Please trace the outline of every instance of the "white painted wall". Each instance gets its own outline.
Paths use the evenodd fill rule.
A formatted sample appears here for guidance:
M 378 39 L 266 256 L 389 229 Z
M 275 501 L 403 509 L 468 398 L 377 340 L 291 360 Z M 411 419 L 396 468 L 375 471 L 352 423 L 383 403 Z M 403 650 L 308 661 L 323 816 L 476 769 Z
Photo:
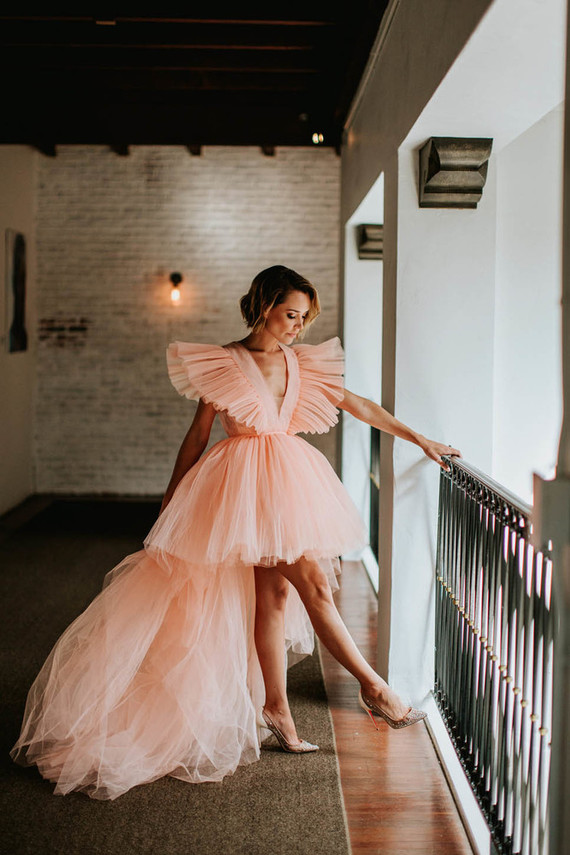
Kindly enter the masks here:
M 430 0 L 429 5 L 422 0 L 391 0 L 384 18 L 390 24 L 380 28 L 363 80 L 349 113 L 342 151 L 341 194 L 341 223 L 346 224 L 382 173 L 385 183 L 383 287 L 382 374 L 382 405 L 399 416 L 395 405 L 398 262 L 398 202 L 400 178 L 397 151 L 493 0 L 462 0 L 452 3 L 447 0 Z M 392 610 L 392 585 L 395 577 L 392 550 L 394 539 L 394 503 L 396 499 L 392 445 L 388 438 L 381 445 L 380 547 L 377 667 L 384 678 L 389 678 L 393 625 L 400 617 Z M 426 685 L 421 677 L 416 688 L 420 694 Z M 343 456 L 347 448 L 346 439 L 343 444 Z M 350 345 L 346 355 L 350 359 Z
M 22 501 L 35 490 L 33 458 L 33 405 L 37 354 L 36 335 L 35 224 L 34 220 L 35 204 L 37 154 L 25 146 L 0 146 L 0 273 L 2 284 L 0 291 L 0 398 L 2 415 L 0 419 L 0 451 L 1 466 L 0 489 L 0 515 Z M 27 288 L 26 305 L 26 327 L 28 335 L 28 351 L 7 353 L 6 290 L 8 286 L 5 275 L 5 229 L 14 229 L 23 233 L 26 239 Z
M 533 0 L 495 0 L 492 4 L 407 137 L 407 143 L 424 141 L 428 136 L 471 136 L 492 137 L 494 156 L 547 113 L 556 107 L 564 98 L 566 0 L 548 0 L 544 3 Z
M 553 0 L 545 7 L 530 0 L 517 0 L 513 18 L 514 0 L 496 0 L 401 146 L 399 164 L 397 301 L 395 411 L 398 418 L 429 436 L 460 448 L 466 460 L 497 478 L 493 448 L 496 418 L 510 427 L 512 411 L 520 415 L 519 389 L 498 400 L 496 392 L 495 282 L 504 248 L 496 244 L 498 217 L 496 189 L 504 149 L 560 102 L 564 85 L 565 0 Z M 414 447 L 396 440 L 394 455 L 394 504 L 392 582 L 392 616 L 397 615 L 390 641 L 390 675 L 401 690 L 419 698 L 431 687 L 433 638 L 432 592 L 437 514 L 437 473 Z M 495 141 L 482 201 L 476 210 L 419 209 L 417 200 L 418 150 L 428 137 L 445 136 L 489 136 Z M 500 359 L 502 392 L 509 351 L 527 349 L 529 332 L 522 315 L 508 330 L 509 341 Z M 516 211 L 513 207 L 502 211 L 501 237 L 522 231 L 528 237 L 527 219 L 536 222 L 535 215 Z M 560 233 L 560 205 L 552 186 L 556 181 L 556 160 L 551 166 L 550 189 L 542 192 L 544 206 L 553 205 L 545 225 L 554 227 L 553 242 Z M 521 459 L 522 443 L 508 455 L 513 467 L 526 476 L 536 464 L 534 446 L 539 434 Z M 551 285 L 542 317 L 534 313 L 536 336 L 550 335 L 555 324 Z M 556 376 L 556 343 L 543 355 L 540 368 Z M 555 133 L 547 151 L 556 151 L 560 132 L 548 121 L 542 133 Z M 525 300 L 527 321 L 536 302 L 530 283 Z M 537 264 L 556 244 L 549 241 L 538 252 Z M 559 421 L 541 440 L 547 447 L 560 425 Z M 555 250 L 548 276 L 555 283 L 557 254 Z M 513 262 L 506 261 L 509 273 L 502 276 L 514 285 Z M 502 293 L 500 326 L 505 329 L 504 297 Z M 543 421 L 537 416 L 530 430 L 541 431 Z M 507 215 L 517 216 L 518 224 L 504 222 Z M 549 401 L 557 395 L 553 381 Z M 520 176 L 522 152 L 516 160 Z M 558 182 L 562 177 L 558 156 Z M 516 203 L 522 203 L 521 188 Z
M 383 176 L 379 177 L 357 210 L 348 221 L 345 228 L 345 243 L 343 343 L 346 351 L 345 374 L 345 385 L 350 391 L 381 403 L 382 293 L 383 261 L 358 258 L 357 241 L 357 225 L 367 223 L 383 223 L 384 193 Z M 343 413 L 343 437 L 342 478 L 365 523 L 369 525 L 370 503 L 370 427 L 347 413 Z
M 533 447 L 518 464 L 518 478 L 525 479 L 533 467 L 546 463 L 559 427 L 557 379 L 556 292 L 559 235 L 560 129 L 553 112 L 564 97 L 566 0 L 495 0 L 492 4 L 457 1 L 393 3 L 392 28 L 377 43 L 379 49 L 346 135 L 342 180 L 342 218 L 346 223 L 382 172 L 385 180 L 385 229 L 382 402 L 395 416 L 428 436 L 459 446 L 468 460 L 497 478 L 499 446 L 520 419 L 522 400 L 516 388 L 506 397 L 510 353 L 517 352 L 527 369 L 533 352 L 528 343 L 531 317 L 536 338 L 554 337 L 532 366 L 532 378 L 549 371 L 549 382 L 532 392 L 534 405 L 541 395 L 547 411 L 526 425 L 510 455 L 511 474 L 525 442 Z M 378 667 L 401 694 L 418 705 L 433 685 L 433 590 L 439 471 L 413 446 L 398 440 L 382 444 Z M 418 149 L 430 136 L 491 137 L 495 141 L 483 198 L 476 211 L 418 209 Z M 521 291 L 521 312 L 514 325 L 508 311 L 519 276 L 522 240 L 528 244 L 524 256 L 533 255 Z M 530 181 L 520 171 L 531 156 L 537 176 Z M 547 279 L 537 310 L 537 270 Z M 504 469 L 501 478 L 513 489 L 511 476 Z M 546 207 L 549 212 L 542 224 L 537 221 Z M 536 154 L 542 142 L 539 166 Z
M 484 471 L 490 470 L 492 460 L 495 227 L 495 168 L 490 169 L 483 197 L 477 210 L 419 209 L 417 193 L 418 158 L 416 148 L 404 146 L 400 152 L 398 273 L 395 408 L 397 418 L 429 437 L 459 447 L 465 457 Z M 439 469 L 414 445 L 399 439 L 394 444 L 394 492 L 392 609 L 395 616 L 390 647 L 390 680 L 405 694 L 419 700 L 431 687 L 433 680 L 433 573 L 435 565 Z
M 484 15 L 485 7 L 463 2 L 453 5 L 435 2 L 422 12 L 415 3 L 400 4 L 347 135 L 347 144 L 343 156 L 343 212 L 346 222 L 382 171 L 386 180 L 384 290 L 384 330 L 383 403 L 401 420 L 427 435 L 459 446 L 467 460 L 493 474 L 495 364 L 496 191 L 501 152 L 560 103 L 564 90 L 564 38 L 566 10 L 564 0 L 537 3 L 532 0 L 495 0 Z M 410 699 L 419 701 L 431 687 L 433 639 L 432 584 L 435 555 L 438 471 L 415 447 L 396 440 L 392 457 L 383 463 L 383 473 L 393 471 L 392 484 L 384 474 L 379 612 L 379 660 L 392 683 Z M 485 193 L 477 211 L 419 210 L 417 198 L 418 148 L 431 136 L 492 136 L 494 144 Z M 438 42 L 433 27 L 443 14 L 442 31 L 446 37 Z M 466 34 L 464 21 L 471 15 L 472 26 Z M 440 68 L 446 57 L 449 69 Z M 536 465 L 529 457 L 526 466 Z
M 563 104 L 561 104 L 509 144 L 498 154 L 496 299 L 495 322 L 493 476 L 528 502 L 532 503 L 532 476 L 534 471 L 549 479 L 554 473 L 562 415 L 560 293 L 561 272 L 562 220 Z
M 385 18 L 390 21 L 388 34 L 377 41 L 377 47 L 365 72 L 366 85 L 356 99 L 357 106 L 350 111 L 342 154 L 342 220 L 344 224 L 365 197 L 381 173 L 386 175 L 400 144 L 405 138 L 470 37 L 487 9 L 494 5 L 492 0 L 391 0 Z M 537 8 L 542 9 L 544 3 L 537 3 Z M 386 209 L 386 220 L 392 213 Z M 513 17 L 517 18 L 516 8 Z

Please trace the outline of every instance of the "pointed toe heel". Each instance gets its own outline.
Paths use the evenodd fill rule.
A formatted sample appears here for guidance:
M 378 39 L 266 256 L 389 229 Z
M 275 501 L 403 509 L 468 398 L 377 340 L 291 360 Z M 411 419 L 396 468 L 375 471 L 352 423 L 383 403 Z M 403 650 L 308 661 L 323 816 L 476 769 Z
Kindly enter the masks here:
M 406 715 L 399 719 L 393 719 L 374 702 L 364 697 L 360 689 L 358 697 L 358 701 L 360 706 L 370 717 L 376 729 L 379 729 L 373 716 L 378 716 L 385 720 L 390 727 L 394 729 L 400 729 L 414 724 L 427 718 L 427 713 L 421 710 L 411 707 L 406 714 Z
M 318 751 L 320 747 L 304 740 L 300 740 L 299 744 L 293 744 L 288 742 L 283 734 L 263 708 L 261 715 L 265 726 L 277 739 L 281 748 L 285 751 L 291 753 L 308 753 Z

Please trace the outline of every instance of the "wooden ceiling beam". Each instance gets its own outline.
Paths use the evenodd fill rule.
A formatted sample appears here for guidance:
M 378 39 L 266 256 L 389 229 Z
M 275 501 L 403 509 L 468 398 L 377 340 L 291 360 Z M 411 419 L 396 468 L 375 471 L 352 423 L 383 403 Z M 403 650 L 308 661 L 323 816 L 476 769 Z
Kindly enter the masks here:
M 171 71 L 175 70 L 194 71 L 200 70 L 275 73 L 316 73 L 321 66 L 318 56 L 312 51 L 295 52 L 234 50 L 169 50 L 157 49 L 151 53 L 131 48 L 120 50 L 113 48 L 65 48 L 57 49 L 41 47 L 30 52 L 26 59 L 26 70 L 29 74 L 36 71 L 94 72 L 115 71 Z M 14 68 L 21 60 L 21 48 L 3 48 L 0 64 L 5 68 Z
M 66 111 L 83 113 L 93 109 L 99 110 L 134 111 L 145 110 L 149 113 L 177 109 L 186 115 L 196 112 L 220 112 L 236 119 L 251 112 L 263 113 L 297 119 L 305 113 L 307 122 L 320 121 L 326 119 L 326 111 L 321 109 L 322 105 L 310 103 L 306 91 L 285 90 L 275 91 L 270 88 L 259 90 L 250 89 L 246 90 L 168 90 L 104 89 L 87 92 L 82 86 L 65 91 L 39 81 L 34 87 L 6 89 L 3 105 L 7 115 L 18 113 L 18 122 L 23 120 L 29 111 L 42 113 L 48 120 L 50 115 L 61 116 Z M 21 107 L 23 102 L 27 104 L 25 114 Z
M 33 144 L 45 138 L 59 142 L 126 146 L 135 144 L 176 145 L 311 145 L 312 133 L 323 133 L 326 146 L 340 146 L 342 122 L 361 75 L 387 0 L 362 0 L 349 4 L 325 4 L 308 0 L 277 0 L 268 7 L 266 3 L 227 4 L 225 17 L 218 3 L 212 18 L 212 4 L 199 0 L 191 6 L 192 18 L 181 18 L 177 10 L 163 9 L 162 16 L 121 16 L 117 4 L 101 13 L 110 26 L 99 26 L 92 16 L 74 14 L 76 8 L 70 4 L 56 16 L 0 16 L 0 63 L 10 84 L 3 95 L 6 116 L 18 115 L 18 121 L 6 121 L 0 131 L 6 141 Z M 25 58 L 25 73 L 12 74 Z
M 21 86 L 20 91 L 30 97 L 39 86 L 45 90 L 58 92 L 60 97 L 65 97 L 66 92 L 72 97 L 91 97 L 95 94 L 112 99 L 115 92 L 130 90 L 142 90 L 150 93 L 160 91 L 196 91 L 271 90 L 276 92 L 285 91 L 306 91 L 308 74 L 304 72 L 293 73 L 287 72 L 264 73 L 235 70 L 221 71 L 159 71 L 145 70 L 134 72 L 128 71 L 76 72 L 71 79 L 65 71 L 55 72 L 43 70 L 40 81 L 35 78 L 29 81 L 29 87 Z
M 303 49 L 326 41 L 332 31 L 332 23 L 319 30 L 301 25 L 286 28 L 270 25 L 253 28 L 246 24 L 232 25 L 195 23 L 187 27 L 167 24 L 128 24 L 109 27 L 97 26 L 91 22 L 52 24 L 48 22 L 3 22 L 0 17 L 0 46 L 65 48 L 70 46 L 77 47 L 111 47 L 149 49 L 176 47 L 207 48 L 221 48 L 225 45 L 251 49 Z
M 241 4 L 242 14 L 236 14 L 236 3 L 231 4 L 232 15 L 224 15 L 217 3 L 219 14 L 212 16 L 212 3 L 203 3 L 203 14 L 197 15 L 164 14 L 159 16 L 147 15 L 118 14 L 117 4 L 114 5 L 114 15 L 108 11 L 100 15 L 54 14 L 0 15 L 0 24 L 37 22 L 45 24 L 50 23 L 85 23 L 90 24 L 102 21 L 126 24 L 138 23 L 151 24 L 161 23 L 179 25 L 205 24 L 226 25 L 240 25 L 263 26 L 267 25 L 288 27 L 301 25 L 319 27 L 336 23 L 337 16 L 331 13 L 331 6 L 326 4 L 327 16 L 315 14 L 323 5 L 300 0 L 296 4 L 290 0 L 281 4 L 273 2 L 269 8 L 266 2 L 257 4 L 249 2 Z M 199 3 L 193 2 L 192 12 L 199 12 Z

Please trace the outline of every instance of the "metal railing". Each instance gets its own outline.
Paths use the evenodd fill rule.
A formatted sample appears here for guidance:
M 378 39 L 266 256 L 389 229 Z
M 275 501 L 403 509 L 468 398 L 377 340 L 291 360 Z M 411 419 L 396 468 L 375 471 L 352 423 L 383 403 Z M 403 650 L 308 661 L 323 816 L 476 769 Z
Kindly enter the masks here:
M 449 458 L 450 472 L 442 471 L 440 482 L 436 588 L 435 698 L 466 775 L 487 820 L 496 851 L 510 855 L 546 855 L 548 848 L 548 785 L 549 781 L 554 623 L 551 607 L 552 563 L 549 553 L 536 551 L 530 541 L 530 508 L 517 497 L 461 459 Z

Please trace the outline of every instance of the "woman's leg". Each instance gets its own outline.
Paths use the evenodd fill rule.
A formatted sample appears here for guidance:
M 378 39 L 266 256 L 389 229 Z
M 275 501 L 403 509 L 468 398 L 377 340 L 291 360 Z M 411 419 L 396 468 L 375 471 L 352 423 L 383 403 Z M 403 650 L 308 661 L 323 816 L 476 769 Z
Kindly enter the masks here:
M 264 681 L 266 694 L 265 709 L 290 743 L 295 744 L 300 742 L 295 729 L 286 694 L 286 676 L 284 626 L 284 616 L 289 586 L 287 579 L 274 568 L 255 567 L 256 604 L 255 623 L 255 643 Z
M 366 697 L 370 700 L 377 702 L 387 714 L 395 719 L 403 717 L 409 709 L 381 677 L 374 671 L 361 654 L 343 622 L 334 602 L 328 579 L 316 561 L 302 558 L 294 564 L 279 563 L 276 569 L 295 586 L 308 613 L 312 624 L 319 638 L 332 655 L 358 680 Z

